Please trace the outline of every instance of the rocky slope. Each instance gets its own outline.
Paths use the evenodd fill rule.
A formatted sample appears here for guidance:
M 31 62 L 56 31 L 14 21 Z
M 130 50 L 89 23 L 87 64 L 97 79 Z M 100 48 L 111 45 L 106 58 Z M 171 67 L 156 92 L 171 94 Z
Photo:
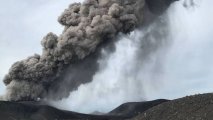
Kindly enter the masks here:
M 107 114 L 101 115 L 92 115 L 82 114 L 74 112 L 60 110 L 49 106 L 43 105 L 39 105 L 39 103 L 33 102 L 0 102 L 0 119 L 3 120 L 212 120 L 213 116 L 213 110 L 212 112 L 213 104 L 213 94 L 204 94 L 200 95 L 190 96 L 170 101 L 164 100 L 158 100 L 146 102 L 136 102 L 128 103 L 124 104 L 113 110 Z
M 152 107 L 164 102 L 166 102 L 166 100 L 156 100 L 154 101 L 146 102 L 130 103 L 124 104 L 107 114 L 103 115 L 89 115 L 73 112 L 60 110 L 49 106 L 44 105 L 40 105 L 40 103 L 34 102 L 3 102 L 5 101 L 0 102 L 0 120 L 121 120 L 131 118 L 143 112 Z
M 190 96 L 175 100 L 161 104 L 150 109 L 146 111 L 140 115 L 133 119 L 130 120 L 212 120 L 213 118 L 213 94 L 204 94 L 200 95 Z

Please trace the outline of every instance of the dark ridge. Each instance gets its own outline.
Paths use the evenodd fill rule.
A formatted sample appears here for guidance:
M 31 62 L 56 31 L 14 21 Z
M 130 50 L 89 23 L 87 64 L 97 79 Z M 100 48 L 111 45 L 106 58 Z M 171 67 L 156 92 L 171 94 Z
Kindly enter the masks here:
M 42 103 L 36 102 L 6 102 L 4 101 L 0 102 L 0 119 L 3 120 L 122 120 L 134 117 L 140 113 L 144 112 L 145 111 L 154 106 L 166 101 L 168 100 L 154 100 L 156 101 L 142 102 L 129 103 L 122 105 L 120 106 L 122 107 L 117 108 L 109 113 L 110 114 L 100 115 L 94 115 L 84 114 L 68 111 L 60 110 L 46 105 L 42 105 Z
M 133 117 L 141 113 L 142 113 L 150 108 L 162 103 L 167 102 L 170 100 L 160 99 L 158 100 L 151 101 L 145 102 L 131 102 L 120 105 L 120 106 L 108 113 L 108 115 L 115 115 L 129 117 Z
M 84 114 L 68 111 L 61 110 L 48 106 L 44 105 L 40 105 L 40 103 L 26 102 L 3 102 L 5 101 L 0 102 L 0 120 L 128 120 L 184 120 L 212 120 L 213 116 L 213 110 L 212 112 L 213 104 L 213 93 L 204 94 L 186 97 L 170 101 L 164 100 L 159 100 L 144 102 L 133 102 L 124 104 L 113 110 L 107 114 L 103 115 L 94 115 Z

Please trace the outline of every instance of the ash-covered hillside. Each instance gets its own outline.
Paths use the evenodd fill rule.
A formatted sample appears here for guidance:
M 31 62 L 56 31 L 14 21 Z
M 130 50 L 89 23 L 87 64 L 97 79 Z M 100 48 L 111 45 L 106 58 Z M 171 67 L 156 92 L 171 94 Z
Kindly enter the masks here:
M 39 103 L 31 102 L 0 102 L 0 119 L 5 120 L 212 120 L 213 116 L 213 110 L 212 112 L 213 104 L 213 93 L 209 94 L 203 94 L 192 96 L 190 96 L 170 101 L 166 100 L 159 100 L 144 102 L 137 102 L 127 103 L 122 105 L 117 108 L 106 114 L 98 115 L 94 115 L 84 114 L 73 112 L 60 110 L 55 108 L 44 105 L 39 105 Z
M 150 109 L 146 111 L 140 115 L 130 120 L 212 120 L 213 116 L 213 110 L 212 112 L 213 106 L 213 94 L 211 93 L 207 94 L 202 94 L 193 96 L 189 96 L 179 99 L 164 103 L 161 104 Z

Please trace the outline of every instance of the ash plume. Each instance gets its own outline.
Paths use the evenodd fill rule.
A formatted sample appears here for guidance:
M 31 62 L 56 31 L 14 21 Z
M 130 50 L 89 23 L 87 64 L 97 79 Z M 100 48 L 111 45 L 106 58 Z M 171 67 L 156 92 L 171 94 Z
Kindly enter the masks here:
M 68 65 L 70 69 L 75 68 L 75 63 L 80 61 L 84 61 L 88 56 L 94 53 L 100 45 L 114 39 L 119 32 L 124 33 L 128 33 L 132 31 L 137 27 L 143 24 L 146 5 L 146 3 L 150 4 L 149 0 L 87 0 L 83 3 L 75 3 L 70 5 L 62 14 L 58 19 L 59 23 L 64 26 L 64 30 L 61 35 L 57 36 L 57 35 L 53 33 L 49 33 L 42 39 L 41 43 L 43 50 L 41 55 L 36 54 L 25 59 L 17 62 L 13 64 L 8 73 L 5 77 L 3 81 L 7 87 L 7 92 L 5 96 L 4 95 L 4 100 L 16 101 L 25 100 L 36 100 L 39 98 L 45 98 L 51 90 L 57 87 L 51 87 L 59 85 L 61 81 L 60 78 L 63 74 Z M 163 3 L 164 7 L 166 5 L 166 1 L 176 1 L 174 0 L 160 0 L 156 3 Z M 149 9 L 153 9 L 152 7 L 148 7 Z
M 133 30 L 139 23 L 139 19 L 142 18 L 136 15 L 143 7 L 146 1 L 142 0 L 108 0 L 110 1 L 102 0 L 86 0 L 83 4 L 79 3 L 75 3 L 70 5 L 68 9 L 66 9 L 58 19 L 59 23 L 65 26 L 63 33 L 59 37 L 53 33 L 49 33 L 45 36 L 41 42 L 43 50 L 41 55 L 34 55 L 23 60 L 17 62 L 10 67 L 9 73 L 5 76 L 4 81 L 5 85 L 7 85 L 7 91 L 6 100 L 12 100 L 16 101 L 21 100 L 35 100 L 39 97 L 44 97 L 47 92 L 49 87 L 54 81 L 57 76 L 59 76 L 64 67 L 76 61 L 84 59 L 87 56 L 95 51 L 98 45 L 104 41 L 114 38 L 119 32 L 128 33 Z

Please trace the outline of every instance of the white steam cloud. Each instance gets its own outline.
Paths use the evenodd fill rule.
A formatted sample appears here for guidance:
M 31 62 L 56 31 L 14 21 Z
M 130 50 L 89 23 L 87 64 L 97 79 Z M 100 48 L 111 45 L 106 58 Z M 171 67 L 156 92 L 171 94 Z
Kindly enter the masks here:
M 149 100 L 163 98 L 172 99 L 198 93 L 213 92 L 213 83 L 211 79 L 213 78 L 213 65 L 212 61 L 213 43 L 212 41 L 213 37 L 213 15 L 211 14 L 213 1 L 211 0 L 207 0 L 203 1 L 180 1 L 171 6 L 167 13 L 165 16 L 167 25 L 160 29 L 155 27 L 154 28 L 161 30 L 159 36 L 166 35 L 163 37 L 155 37 L 155 34 L 150 35 L 153 42 L 147 42 L 144 36 L 147 31 L 150 32 L 148 29 L 135 31 L 128 36 L 124 34 L 116 44 L 116 49 L 114 53 L 110 54 L 103 50 L 102 52 L 103 58 L 99 60 L 99 70 L 93 77 L 93 81 L 90 83 L 82 85 L 75 91 L 70 93 L 69 97 L 60 101 L 51 103 L 55 106 L 64 109 L 87 113 L 90 113 L 96 111 L 107 112 L 125 102 Z M 147 47 L 146 49 L 141 49 L 144 43 Z M 147 48 L 154 46 L 155 50 Z M 192 5 L 191 2 L 193 2 L 194 7 L 188 7 Z M 144 52 L 142 51 L 147 50 L 148 55 Z M 166 32 L 167 35 L 161 32 Z M 151 28 L 155 25 L 152 25 Z
M 102 112 L 108 112 L 117 106 L 123 103 L 131 101 L 142 101 L 147 100 L 146 94 L 152 90 L 161 89 L 155 87 L 159 87 L 162 82 L 159 78 L 162 78 L 161 75 L 162 68 L 161 63 L 166 53 L 167 49 L 163 49 L 170 43 L 168 40 L 170 37 L 168 34 L 169 32 L 166 21 L 168 21 L 167 15 L 164 15 L 155 22 L 146 28 L 140 30 L 136 30 L 129 35 L 119 35 L 121 36 L 117 43 L 115 47 L 116 49 L 114 53 L 110 53 L 106 50 L 102 50 L 102 57 L 99 61 L 99 69 L 93 77 L 93 79 L 91 83 L 81 85 L 77 90 L 71 93 L 69 97 L 64 99 L 59 102 L 52 102 L 58 107 L 64 109 L 72 110 L 80 112 L 88 113 L 93 111 L 98 110 Z

